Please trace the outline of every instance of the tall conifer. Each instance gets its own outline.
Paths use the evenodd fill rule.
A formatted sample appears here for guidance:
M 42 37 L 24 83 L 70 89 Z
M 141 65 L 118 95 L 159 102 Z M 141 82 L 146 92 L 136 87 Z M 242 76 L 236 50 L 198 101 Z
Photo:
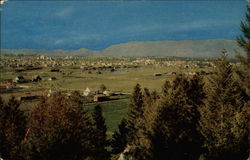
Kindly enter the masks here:
M 105 124 L 105 120 L 103 116 L 102 108 L 98 105 L 96 105 L 94 111 L 93 115 L 95 130 L 95 137 L 96 135 L 95 142 L 95 151 L 99 154 L 96 154 L 96 160 L 105 160 L 109 159 L 109 155 L 107 150 L 106 147 L 108 147 L 108 142 L 106 132 L 107 132 L 107 128 Z
M 10 160 L 15 160 L 20 158 L 21 146 L 21 142 L 24 140 L 26 131 L 27 119 L 24 112 L 20 108 L 20 102 L 18 101 L 13 97 L 9 99 L 8 103 L 4 103 L 1 97 L 0 100 L 0 154 L 3 159 Z
M 129 107 L 128 116 L 128 121 L 127 119 L 128 124 L 129 134 L 128 139 L 128 143 L 133 142 L 134 142 L 134 140 L 138 139 L 137 133 L 139 121 L 143 116 L 144 109 L 142 108 L 144 107 L 143 102 L 143 93 L 142 93 L 140 84 L 136 84 L 135 88 L 134 86 L 134 91 L 133 91 L 131 99 L 131 103 Z
M 171 159 L 197 159 L 200 153 L 201 144 L 200 137 L 198 129 L 198 122 L 199 116 L 198 109 L 199 105 L 201 105 L 204 98 L 203 84 L 199 76 L 194 76 L 190 81 L 185 75 L 178 75 L 174 80 L 168 92 L 168 94 L 164 94 L 159 105 L 158 113 L 156 116 L 152 134 L 151 138 L 152 144 L 152 159 L 158 160 Z M 192 95 L 193 93 L 196 97 L 196 100 Z
M 118 127 L 118 131 L 115 131 L 112 137 L 111 144 L 112 150 L 112 154 L 116 154 L 120 153 L 124 151 L 126 147 L 128 142 L 127 138 L 128 134 L 129 131 L 127 126 L 128 124 L 127 125 L 127 120 L 123 118 L 120 123 Z
M 67 98 L 63 95 L 59 93 L 50 97 L 46 100 L 42 100 L 42 102 L 35 107 L 31 114 L 29 121 L 29 131 L 26 137 L 24 145 L 25 153 L 25 160 L 32 160 L 34 159 L 39 160 L 59 160 L 63 159 L 72 160 L 81 160 L 87 158 L 92 158 L 97 154 L 95 151 L 95 136 L 94 127 L 89 115 L 88 115 L 85 107 L 80 103 L 79 98 L 73 97 Z
M 240 48 L 241 47 L 245 52 L 245 56 L 242 56 L 238 55 L 238 57 L 240 60 L 242 64 L 243 68 L 244 69 L 240 70 L 237 72 L 243 85 L 245 86 L 249 97 L 250 97 L 250 7 L 248 4 L 247 6 L 247 10 L 245 14 L 245 18 L 246 17 L 245 21 L 241 21 L 240 28 L 241 26 L 242 35 L 238 36 L 237 38 L 237 42 Z
M 201 128 L 201 132 L 205 139 L 204 145 L 207 150 L 207 156 L 211 159 L 216 159 L 220 160 L 227 159 L 246 159 L 247 150 L 249 146 L 248 136 L 249 134 L 249 118 L 245 118 L 250 116 L 249 113 L 249 103 L 245 102 L 244 92 L 237 80 L 234 79 L 233 74 L 232 66 L 226 60 L 225 50 L 222 57 L 216 61 L 215 74 L 210 78 L 208 87 L 207 92 L 208 97 L 205 105 L 200 110 L 201 117 L 200 124 Z

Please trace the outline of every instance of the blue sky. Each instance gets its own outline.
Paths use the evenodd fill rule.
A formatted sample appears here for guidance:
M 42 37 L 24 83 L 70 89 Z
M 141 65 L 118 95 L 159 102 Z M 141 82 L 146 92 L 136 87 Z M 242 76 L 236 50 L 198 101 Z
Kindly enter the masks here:
M 36 1 L 10 1 L 1 6 L 1 48 L 8 49 L 19 49 L 23 48 L 36 49 L 75 49 L 84 48 L 96 50 L 100 50 L 112 45 L 131 41 L 135 41 L 186 40 L 221 39 L 233 39 L 240 34 L 239 23 L 243 20 L 247 2 L 243 0 L 241 1 L 175 1 L 117 1 Z

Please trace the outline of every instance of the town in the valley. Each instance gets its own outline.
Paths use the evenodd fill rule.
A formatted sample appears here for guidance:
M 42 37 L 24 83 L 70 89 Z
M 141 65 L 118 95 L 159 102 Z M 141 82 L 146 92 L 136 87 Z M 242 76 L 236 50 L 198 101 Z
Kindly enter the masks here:
M 54 93 L 61 92 L 69 96 L 73 91 L 77 91 L 90 102 L 108 101 L 113 99 L 117 100 L 124 95 L 130 94 L 135 84 L 140 82 L 143 85 L 148 86 L 153 90 L 160 91 L 158 87 L 167 79 L 172 79 L 175 75 L 180 73 L 192 76 L 193 74 L 209 75 L 213 74 L 212 69 L 214 66 L 212 59 L 202 59 L 180 58 L 172 57 L 168 58 L 152 57 L 131 58 L 127 57 L 83 57 L 61 56 L 45 56 L 41 55 L 25 56 L 1 55 L 0 67 L 1 67 L 0 87 L 1 93 L 4 97 L 15 96 L 22 101 L 30 101 L 38 99 L 42 96 L 49 96 Z M 237 65 L 237 62 L 232 62 L 233 65 Z

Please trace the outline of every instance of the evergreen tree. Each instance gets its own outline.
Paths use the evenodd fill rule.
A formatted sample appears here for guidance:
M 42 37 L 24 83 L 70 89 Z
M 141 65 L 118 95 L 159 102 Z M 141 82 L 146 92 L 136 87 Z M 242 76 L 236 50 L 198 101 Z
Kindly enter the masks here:
M 160 95 L 155 91 L 150 92 L 147 88 L 144 88 L 143 98 L 144 106 L 143 112 L 144 112 L 143 116 L 141 120 L 141 122 L 144 127 L 145 128 L 141 128 L 143 132 L 144 130 L 146 135 L 148 132 L 151 128 L 151 126 L 154 120 L 156 112 L 157 112 L 157 104 L 160 98 Z M 148 123 L 145 123 L 146 122 Z
M 105 120 L 102 114 L 102 108 L 98 105 L 97 105 L 94 110 L 94 112 L 92 116 L 94 120 L 94 124 L 96 132 L 95 145 L 95 149 L 98 154 L 96 154 L 95 159 L 98 160 L 105 160 L 109 159 L 109 154 L 106 148 L 107 146 L 108 148 L 108 142 L 106 132 L 107 132 L 107 128 L 105 124 Z
M 156 102 L 156 101 L 160 99 L 160 95 L 155 91 L 150 92 L 148 88 L 144 88 L 143 97 L 143 107 L 144 105 L 143 112 L 145 112 L 147 110 L 152 111 L 153 107 Z
M 157 94 L 155 91 L 153 94 L 146 88 L 144 88 L 144 92 L 141 91 L 141 88 L 139 84 L 137 84 L 134 89 L 134 91 L 131 98 L 131 105 L 129 106 L 128 119 L 128 125 L 127 144 L 125 149 L 128 156 L 132 158 L 144 160 L 142 159 L 148 159 L 149 155 L 147 151 L 150 146 L 150 142 L 148 137 L 147 137 L 149 129 L 147 128 L 149 125 L 146 121 L 145 115 L 150 112 L 150 109 L 153 105 L 157 98 Z
M 118 127 L 118 131 L 115 131 L 112 137 L 111 144 L 112 150 L 112 154 L 118 154 L 124 151 L 126 147 L 128 142 L 127 138 L 128 134 L 129 131 L 127 126 L 128 124 L 127 125 L 127 120 L 123 118 L 121 121 L 121 122 Z
M 134 86 L 134 91 L 133 91 L 131 99 L 131 103 L 129 107 L 128 116 L 128 121 L 127 119 L 129 132 L 128 139 L 128 143 L 132 143 L 133 142 L 137 139 L 138 139 L 137 135 L 137 131 L 140 118 L 144 117 L 143 116 L 144 105 L 143 104 L 143 95 L 141 90 L 141 86 L 138 84 L 136 84 L 135 88 Z
M 159 104 L 150 139 L 152 147 L 151 149 L 152 153 L 152 159 L 159 160 L 170 159 L 196 159 L 199 157 L 201 150 L 201 137 L 198 130 L 198 123 L 199 115 L 198 108 L 202 103 L 202 102 L 205 97 L 203 90 L 203 84 L 201 78 L 197 76 L 195 76 L 190 80 L 183 75 L 178 75 L 174 80 L 170 88 L 163 87 L 168 94 L 164 94 L 164 92 Z M 192 98 L 194 94 L 197 98 Z
M 247 8 L 246 15 L 245 13 L 246 18 L 245 22 L 241 21 L 241 25 L 240 25 L 242 33 L 243 34 L 237 37 L 237 42 L 239 46 L 240 47 L 245 51 L 246 55 L 247 56 L 242 56 L 238 55 L 238 57 L 240 60 L 243 66 L 243 69 L 237 72 L 243 85 L 245 86 L 249 97 L 250 97 L 250 6 L 248 5 L 247 4 Z
M 8 103 L 4 103 L 1 97 L 0 98 L 0 155 L 1 155 L 3 159 L 10 160 L 15 160 L 20 158 L 21 144 L 21 143 L 24 139 L 26 131 L 26 126 L 27 122 L 25 114 L 21 109 L 20 111 L 20 102 L 18 101 L 13 97 L 9 99 Z
M 144 88 L 143 99 L 144 105 L 145 105 L 149 107 L 151 106 L 153 102 L 152 101 L 151 94 L 148 88 Z
M 154 90 L 154 91 L 151 92 L 151 98 L 153 102 L 153 103 L 157 102 L 158 99 L 159 101 L 160 97 L 161 96 L 157 93 L 158 92 Z
M 207 92 L 208 97 L 205 105 L 200 110 L 201 118 L 200 120 L 201 132 L 205 139 L 204 146 L 207 150 L 207 155 L 208 159 L 214 159 L 223 160 L 230 159 L 234 160 L 239 159 L 246 159 L 248 155 L 247 150 L 249 146 L 249 142 L 248 138 L 249 134 L 249 119 L 250 115 L 249 108 L 249 103 L 246 102 L 245 94 L 238 81 L 234 79 L 233 75 L 232 66 L 226 60 L 225 51 L 223 51 L 222 57 L 215 62 L 215 74 L 210 78 L 208 87 Z
M 26 140 L 23 144 L 25 152 L 24 156 L 26 160 L 59 160 L 63 159 L 72 160 L 80 160 L 93 157 L 98 153 L 95 153 L 95 146 L 94 127 L 92 122 L 84 106 L 76 100 L 79 99 L 74 97 L 68 98 L 59 93 L 50 97 L 46 100 L 44 100 L 34 108 L 29 119 L 29 132 L 26 136 Z
M 165 97 L 169 95 L 169 90 L 171 86 L 170 82 L 166 80 L 162 88 L 163 97 L 164 95 Z

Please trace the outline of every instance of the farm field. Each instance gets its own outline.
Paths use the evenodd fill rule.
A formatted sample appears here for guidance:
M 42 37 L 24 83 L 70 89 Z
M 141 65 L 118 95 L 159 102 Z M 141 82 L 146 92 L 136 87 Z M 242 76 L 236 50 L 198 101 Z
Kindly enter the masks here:
M 152 58 L 144 59 L 146 58 L 139 58 L 131 60 L 129 59 L 114 59 L 108 69 L 104 67 L 97 69 L 93 67 L 100 65 L 107 66 L 107 64 L 100 63 L 104 61 L 102 58 L 88 59 L 79 59 L 67 60 L 68 63 L 75 64 L 66 66 L 60 65 L 62 58 L 55 58 L 54 62 L 60 64 L 56 66 L 49 66 L 45 67 L 40 65 L 38 66 L 32 64 L 32 60 L 39 62 L 43 60 L 36 60 L 36 57 L 28 57 L 29 61 L 28 66 L 32 65 L 32 67 L 39 67 L 41 68 L 32 70 L 28 69 L 25 69 L 27 65 L 22 67 L 16 67 L 10 66 L 10 63 L 2 64 L 0 72 L 0 81 L 2 85 L 8 81 L 14 81 L 18 76 L 22 76 L 27 81 L 24 83 L 15 83 L 15 88 L 12 89 L 6 92 L 1 92 L 1 96 L 6 100 L 12 96 L 18 97 L 41 96 L 47 96 L 52 92 L 62 91 L 66 93 L 77 91 L 83 95 L 87 87 L 90 91 L 100 92 L 100 86 L 105 84 L 106 90 L 115 93 L 122 94 L 122 96 L 118 96 L 113 100 L 98 102 L 90 102 L 86 103 L 90 111 L 93 109 L 96 104 L 100 104 L 103 110 L 108 129 L 108 134 L 111 135 L 113 131 L 115 131 L 120 121 L 127 113 L 127 109 L 130 102 L 130 95 L 133 91 L 133 87 L 138 83 L 143 87 L 141 88 L 147 87 L 149 90 L 154 91 L 161 92 L 161 88 L 166 80 L 172 80 L 175 76 L 177 74 L 181 73 L 190 76 L 197 72 L 211 72 L 212 68 L 208 66 L 202 67 L 197 66 L 196 64 L 204 62 L 194 61 L 196 62 L 181 60 L 183 61 L 174 61 L 160 60 Z M 21 106 L 23 110 L 32 110 L 33 105 L 40 102 L 38 100 L 25 100 L 27 101 L 22 101 Z M 38 76 L 42 79 L 38 82 L 33 82 L 32 80 L 35 76 Z M 119 65 L 121 62 L 125 64 L 133 66 L 125 68 Z M 83 62 L 87 64 L 88 67 L 84 69 L 80 66 Z M 24 61 L 14 57 L 15 60 L 20 60 L 20 64 L 26 61 L 24 55 Z M 55 78 L 55 80 L 51 80 L 51 76 Z M 150 62 L 150 64 L 145 64 L 145 62 Z M 5 62 L 3 58 L 1 63 Z M 165 65 L 169 63 L 173 65 Z M 56 72 L 51 70 L 56 69 Z M 94 65 L 92 64 L 94 60 Z M 210 62 L 205 62 L 206 64 Z M 49 63 L 45 60 L 46 63 Z
M 50 68 L 45 68 L 41 70 L 37 71 L 28 71 L 20 73 L 16 73 L 9 70 L 5 72 L 2 69 L 1 76 L 1 80 L 8 79 L 13 79 L 18 76 L 21 75 L 28 79 L 30 79 L 36 75 L 38 75 L 43 79 L 38 83 L 34 83 L 16 84 L 19 86 L 34 89 L 46 89 L 55 88 L 63 90 L 76 90 L 82 92 L 88 87 L 94 89 L 99 89 L 100 84 L 103 84 L 109 89 L 113 91 L 125 92 L 126 93 L 131 93 L 132 90 L 136 83 L 140 83 L 143 86 L 147 86 L 151 90 L 161 91 L 160 89 L 165 80 L 170 80 L 175 76 L 168 73 L 174 72 L 179 73 L 191 72 L 195 72 L 200 71 L 196 69 L 184 70 L 174 68 L 164 67 L 157 67 L 159 68 L 153 67 L 154 68 L 148 67 L 134 69 L 126 70 L 122 70 L 115 72 L 104 72 L 101 74 L 96 74 L 94 73 L 90 74 L 86 72 L 82 72 L 80 69 L 76 69 L 62 68 L 62 72 L 71 73 L 70 75 L 64 76 L 61 72 L 57 73 L 53 73 L 49 72 Z M 48 80 L 50 76 L 51 77 L 56 77 L 56 80 L 52 81 Z M 163 73 L 162 76 L 154 76 L 154 73 Z

